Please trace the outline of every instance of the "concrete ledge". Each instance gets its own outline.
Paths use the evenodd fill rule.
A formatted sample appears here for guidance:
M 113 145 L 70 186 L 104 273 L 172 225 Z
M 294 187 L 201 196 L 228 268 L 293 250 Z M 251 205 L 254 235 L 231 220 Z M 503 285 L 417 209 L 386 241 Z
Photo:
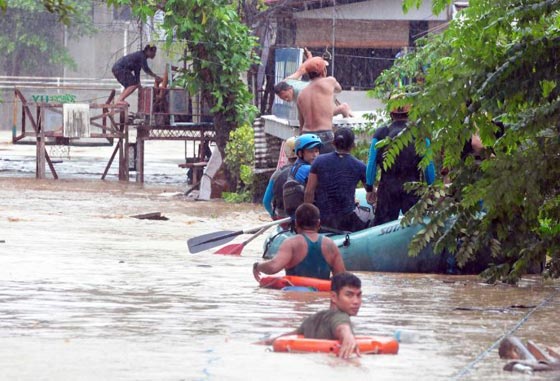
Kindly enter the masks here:
M 293 121 L 287 119 L 279 118 L 273 115 L 265 115 L 261 117 L 264 121 L 264 131 L 266 133 L 284 140 L 290 137 L 299 135 L 299 125 Z M 364 117 L 365 115 L 370 113 L 373 111 L 354 111 L 353 113 L 355 116 L 351 118 L 346 118 L 339 116 L 333 117 L 333 125 L 334 129 L 342 127 L 349 127 L 353 129 L 364 129 L 369 125 L 370 121 Z

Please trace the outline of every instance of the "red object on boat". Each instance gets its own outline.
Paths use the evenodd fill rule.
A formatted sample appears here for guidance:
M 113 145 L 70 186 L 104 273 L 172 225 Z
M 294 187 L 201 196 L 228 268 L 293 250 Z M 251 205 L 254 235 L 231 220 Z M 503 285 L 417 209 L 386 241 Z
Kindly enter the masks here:
M 260 286 L 265 288 L 282 289 L 289 286 L 314 287 L 318 291 L 331 291 L 331 281 L 329 280 L 308 277 L 292 276 L 272 277 L 270 276 L 261 278 L 260 282 Z
M 301 335 L 288 335 L 277 338 L 273 343 L 273 350 L 276 352 L 311 352 L 332 353 L 337 354 L 340 348 L 340 344 L 338 340 L 331 340 L 313 339 L 305 338 Z M 357 343 L 361 354 L 398 354 L 399 344 L 395 338 L 387 336 L 356 336 Z

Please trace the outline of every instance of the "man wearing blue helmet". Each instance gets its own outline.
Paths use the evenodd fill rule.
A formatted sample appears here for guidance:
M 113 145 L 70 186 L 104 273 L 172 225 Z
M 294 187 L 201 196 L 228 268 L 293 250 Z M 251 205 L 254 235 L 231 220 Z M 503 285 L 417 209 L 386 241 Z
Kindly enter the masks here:
M 306 185 L 312 163 L 319 154 L 319 151 L 322 145 L 321 139 L 316 134 L 305 134 L 297 137 L 295 144 L 295 152 L 297 156 L 297 160 L 292 167 L 289 174 L 288 179 L 284 185 L 283 191 L 284 207 L 286 212 L 289 216 L 293 216 L 297 207 L 303 203 L 305 185 Z

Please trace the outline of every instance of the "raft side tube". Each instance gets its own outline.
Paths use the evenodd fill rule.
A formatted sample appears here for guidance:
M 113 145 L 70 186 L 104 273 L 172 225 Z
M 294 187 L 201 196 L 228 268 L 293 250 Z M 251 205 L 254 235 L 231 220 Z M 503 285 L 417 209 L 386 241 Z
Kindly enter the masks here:
M 422 227 L 422 225 L 402 226 L 399 219 L 388 223 L 347 234 L 323 234 L 330 237 L 339 248 L 347 271 L 371 271 L 417 273 L 444 273 L 449 271 L 448 255 L 435 255 L 430 244 L 417 255 L 412 257 L 408 255 L 409 245 L 414 236 Z M 264 258 L 269 259 L 273 258 L 284 240 L 295 234 L 291 232 L 282 232 L 270 236 L 266 241 Z

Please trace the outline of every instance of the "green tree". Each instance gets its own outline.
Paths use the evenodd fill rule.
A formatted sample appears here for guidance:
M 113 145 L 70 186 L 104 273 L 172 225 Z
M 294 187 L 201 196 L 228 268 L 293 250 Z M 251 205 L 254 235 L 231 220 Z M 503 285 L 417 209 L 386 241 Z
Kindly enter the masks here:
M 406 215 L 405 222 L 422 222 L 422 216 L 427 214 L 431 219 L 411 244 L 411 254 L 416 253 L 430 241 L 438 251 L 445 249 L 455 252 L 459 264 L 463 264 L 481 250 L 491 249 L 494 265 L 482 274 L 490 281 L 501 280 L 514 282 L 536 262 L 548 257 L 546 275 L 560 277 L 560 124 L 560 48 L 560 2 L 556 0 L 471 0 L 468 8 L 462 11 L 443 33 L 430 36 L 419 43 L 419 47 L 380 77 L 375 92 L 380 96 L 394 90 L 394 82 L 403 75 L 424 80 L 415 81 L 404 88 L 407 98 L 398 102 L 413 104 L 411 118 L 414 122 L 402 136 L 392 142 L 389 154 L 394 155 L 413 135 L 418 143 L 428 136 L 432 141 L 432 149 L 428 153 L 421 143 L 416 150 L 426 155 L 425 161 L 435 156 L 450 172 L 452 183 L 447 188 L 441 181 L 430 187 L 411 185 L 422 194 L 422 200 Z M 460 155 L 473 133 L 479 135 L 485 147 L 482 161 Z M 433 1 L 434 13 L 443 10 L 451 1 Z M 403 0 L 404 10 L 419 4 L 422 0 Z
M 86 34 L 91 34 L 94 30 L 91 15 L 92 2 L 75 0 L 57 1 L 51 1 L 10 0 L 3 3 L 4 9 L 0 26 L 0 48 L 4 53 L 0 59 L 0 65 L 4 70 L 5 74 L 14 76 L 25 75 L 46 76 L 60 73 L 62 65 L 73 66 L 74 62 L 64 46 L 64 33 L 69 33 L 68 38 L 77 38 Z M 63 23 L 69 27 L 65 32 Z
M 70 24 L 70 16 L 75 10 L 73 6 L 69 1 L 57 0 L 41 0 L 39 3 L 49 12 L 58 15 L 60 21 L 66 24 Z M 6 11 L 11 1 L 7 0 L 0 0 L 0 10 Z M 35 0 L 33 3 L 37 3 Z
M 136 0 L 108 0 L 109 5 L 130 5 L 134 13 L 143 19 L 154 14 L 158 8 L 165 12 L 164 28 L 168 35 L 167 46 L 182 44 L 185 48 L 181 60 L 187 63 L 179 81 L 193 94 L 199 92 L 211 109 L 214 119 L 217 146 L 224 158 L 226 147 L 231 131 L 246 123 L 251 124 L 257 109 L 251 104 L 252 96 L 242 78 L 249 68 L 256 60 L 253 50 L 256 45 L 255 39 L 246 25 L 242 23 L 234 5 L 225 0 L 204 1 L 194 0 L 171 0 L 159 2 Z M 235 188 L 235 176 L 229 176 L 233 188 Z
M 253 170 L 255 146 L 254 145 L 254 131 L 252 125 L 246 124 L 230 132 L 230 139 L 225 149 L 226 155 L 224 160 L 227 167 L 235 178 L 235 182 L 239 184 L 234 195 L 229 195 L 229 199 L 233 201 L 251 201 L 251 187 L 253 183 Z M 228 194 L 223 196 L 228 202 Z

